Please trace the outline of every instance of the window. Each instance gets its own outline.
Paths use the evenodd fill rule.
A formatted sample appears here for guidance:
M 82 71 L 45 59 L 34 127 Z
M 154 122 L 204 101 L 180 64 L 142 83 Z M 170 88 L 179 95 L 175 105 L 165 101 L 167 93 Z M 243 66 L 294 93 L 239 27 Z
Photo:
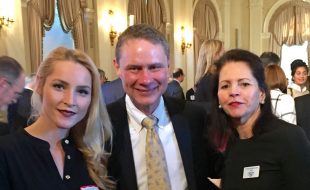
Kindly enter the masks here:
M 54 23 L 50 31 L 45 31 L 45 35 L 43 38 L 43 59 L 45 58 L 50 51 L 60 46 L 61 46 L 74 49 L 74 43 L 71 32 L 67 33 L 66 33 L 62 30 L 59 17 L 58 12 L 57 6 L 55 6 L 55 12 Z
M 308 60 L 308 54 L 307 49 L 308 45 L 308 41 L 306 41 L 301 45 L 295 45 L 289 46 L 285 44 L 282 46 L 281 55 L 281 66 L 284 71 L 286 76 L 289 80 L 290 83 L 291 81 L 291 70 L 290 66 L 291 62 L 295 60 L 296 59 L 300 59 L 304 61 L 307 65 L 309 65 Z

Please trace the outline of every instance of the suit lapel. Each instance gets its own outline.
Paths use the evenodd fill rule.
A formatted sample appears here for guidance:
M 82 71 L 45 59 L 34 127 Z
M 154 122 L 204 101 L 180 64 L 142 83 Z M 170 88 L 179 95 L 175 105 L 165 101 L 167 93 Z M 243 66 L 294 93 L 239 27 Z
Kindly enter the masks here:
M 129 129 L 127 114 L 125 103 L 125 98 L 122 99 L 114 104 L 112 109 L 109 109 L 110 114 L 114 129 L 115 136 L 114 141 L 115 142 L 112 151 L 114 151 L 116 161 L 118 162 L 113 164 L 119 166 L 114 168 L 120 171 L 115 172 L 120 172 L 118 178 L 119 176 L 118 183 L 119 189 L 133 189 L 131 190 L 137 189 L 137 182 L 134 163 L 133 155 L 130 136 Z
M 195 181 L 194 170 L 192 154 L 192 144 L 190 127 L 188 119 L 182 115 L 182 111 L 183 111 L 185 105 L 184 104 L 179 102 L 175 104 L 175 102 L 169 101 L 169 98 L 165 98 L 165 102 L 174 130 L 178 144 L 183 164 L 188 184 L 188 187 L 191 187 L 191 189 L 195 189 Z

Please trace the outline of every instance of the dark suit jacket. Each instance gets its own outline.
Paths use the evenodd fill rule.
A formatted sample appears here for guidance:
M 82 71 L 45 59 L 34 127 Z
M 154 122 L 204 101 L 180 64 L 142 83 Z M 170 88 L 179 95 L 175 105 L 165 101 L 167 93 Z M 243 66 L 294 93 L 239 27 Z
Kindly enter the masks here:
M 209 147 L 203 138 L 204 122 L 204 114 L 201 108 L 197 107 L 189 102 L 173 98 L 165 97 L 164 99 L 175 133 L 180 150 L 181 157 L 183 162 L 185 172 L 189 190 L 196 190 L 217 189 L 207 180 L 207 176 L 217 176 L 218 172 L 221 168 L 222 158 L 219 154 Z M 138 190 L 131 142 L 128 123 L 127 113 L 125 103 L 125 98 L 123 98 L 107 106 L 114 129 L 114 133 L 112 153 L 109 162 L 109 175 L 113 177 L 116 181 L 118 190 Z
M 29 123 L 28 124 L 28 119 L 31 114 L 31 98 L 33 91 L 29 89 L 25 88 L 22 93 L 21 97 L 18 99 L 16 103 L 12 104 L 9 105 L 8 110 L 8 125 L 10 129 L 11 132 L 20 128 L 25 128 Z
M 101 89 L 105 103 L 108 104 L 109 104 L 115 101 L 124 96 L 125 93 L 123 89 L 122 82 L 120 78 L 119 78 L 110 82 L 104 83 L 101 87 Z
M 201 79 L 197 84 L 196 87 L 195 96 L 195 100 L 198 101 L 206 101 L 208 102 L 212 100 L 213 83 L 213 79 L 211 74 L 207 73 L 209 74 L 204 75 Z
M 295 102 L 296 114 L 297 125 L 301 126 L 304 130 L 305 131 L 308 138 L 310 141 L 310 94 L 309 94 L 294 98 Z
M 182 87 L 181 86 L 179 82 L 175 80 L 173 80 L 169 82 L 166 90 L 165 93 L 166 96 L 169 96 L 177 98 L 182 99 L 184 100 L 185 98 Z

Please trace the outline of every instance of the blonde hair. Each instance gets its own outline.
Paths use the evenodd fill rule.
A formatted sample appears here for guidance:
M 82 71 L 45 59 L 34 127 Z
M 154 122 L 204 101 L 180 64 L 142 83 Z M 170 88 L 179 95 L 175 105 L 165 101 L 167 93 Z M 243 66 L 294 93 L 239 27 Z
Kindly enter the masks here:
M 107 173 L 107 163 L 110 152 L 106 152 L 105 147 L 106 143 L 110 143 L 112 139 L 112 127 L 106 108 L 104 104 L 100 86 L 99 74 L 97 68 L 89 56 L 83 52 L 78 50 L 63 48 L 65 47 L 60 47 L 53 50 L 48 56 L 40 65 L 38 69 L 37 76 L 40 80 L 36 81 L 36 86 L 37 85 L 32 98 L 32 104 L 34 111 L 32 115 L 35 118 L 39 117 L 42 109 L 42 93 L 41 93 L 47 77 L 53 72 L 54 63 L 58 61 L 72 61 L 85 67 L 90 72 L 92 79 L 92 90 L 91 94 L 92 96 L 87 115 L 70 130 L 70 135 L 74 140 L 77 147 L 82 153 L 86 162 L 89 174 L 98 187 L 102 189 L 107 189 L 114 188 L 115 183 L 108 178 Z
M 197 84 L 200 80 L 207 72 L 211 72 L 212 74 L 214 68 L 213 67 L 214 62 L 218 60 L 221 55 L 224 45 L 222 41 L 218 40 L 207 40 L 205 41 L 204 41 L 200 48 L 198 58 L 196 71 L 195 80 L 195 85 L 197 85 Z

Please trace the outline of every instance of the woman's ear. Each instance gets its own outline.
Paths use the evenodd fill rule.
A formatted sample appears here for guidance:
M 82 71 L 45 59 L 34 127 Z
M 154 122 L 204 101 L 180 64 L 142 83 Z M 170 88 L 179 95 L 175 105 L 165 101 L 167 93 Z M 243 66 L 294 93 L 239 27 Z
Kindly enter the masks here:
M 43 86 L 43 78 L 41 76 L 37 75 L 36 76 L 36 77 L 34 85 L 34 91 L 41 96 L 42 96 Z
M 260 101 L 259 99 L 260 104 L 264 104 L 265 103 L 266 95 L 265 91 L 262 89 L 260 89 Z

